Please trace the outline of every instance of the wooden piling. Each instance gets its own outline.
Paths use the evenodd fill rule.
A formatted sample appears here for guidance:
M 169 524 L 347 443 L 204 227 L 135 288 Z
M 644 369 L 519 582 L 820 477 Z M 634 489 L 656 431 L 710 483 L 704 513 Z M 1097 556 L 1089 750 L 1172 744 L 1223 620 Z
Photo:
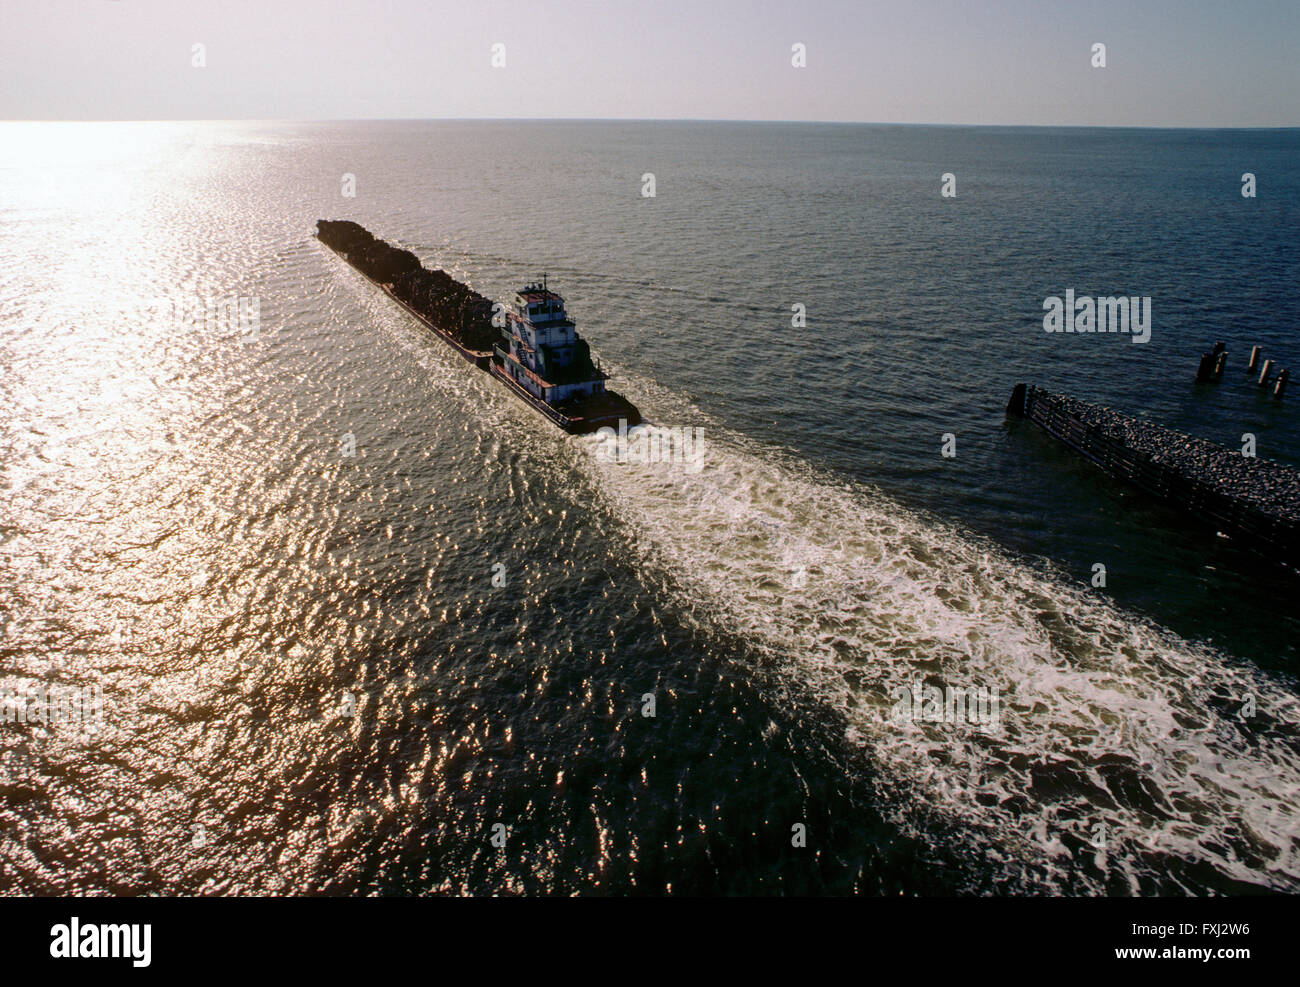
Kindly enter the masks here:
M 1263 364 L 1261 372 L 1258 381 L 1258 386 L 1263 387 L 1267 386 L 1268 381 L 1271 375 L 1272 363 L 1271 359 L 1266 359 Z
M 1274 390 L 1274 396 L 1277 400 L 1282 398 L 1289 375 L 1289 370 L 1284 368 L 1279 372 Z
M 1252 347 L 1249 362 L 1246 369 L 1247 373 L 1253 373 L 1257 368 L 1261 354 L 1261 348 L 1258 344 Z
M 1207 352 L 1202 354 L 1196 377 L 1197 382 L 1203 382 L 1211 380 L 1214 375 L 1215 354 Z

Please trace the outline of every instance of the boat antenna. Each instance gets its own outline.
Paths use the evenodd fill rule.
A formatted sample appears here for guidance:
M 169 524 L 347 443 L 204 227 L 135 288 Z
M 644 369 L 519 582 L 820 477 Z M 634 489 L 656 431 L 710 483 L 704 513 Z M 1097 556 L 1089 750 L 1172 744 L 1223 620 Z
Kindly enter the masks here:
M 543 271 L 542 279 L 543 279 L 542 283 L 543 291 L 547 290 L 547 273 Z

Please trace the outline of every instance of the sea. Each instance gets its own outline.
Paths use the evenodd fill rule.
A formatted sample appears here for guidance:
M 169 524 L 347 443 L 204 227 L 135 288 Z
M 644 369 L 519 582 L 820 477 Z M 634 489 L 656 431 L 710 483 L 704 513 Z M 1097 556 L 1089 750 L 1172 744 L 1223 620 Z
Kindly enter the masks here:
M 530 121 L 0 123 L 0 890 L 7 894 L 312 895 L 1205 895 L 1300 891 L 1300 576 L 1116 482 L 1005 409 L 1015 383 L 1033 384 L 1300 467 L 1300 381 L 1279 401 L 1245 372 L 1250 350 L 1300 371 L 1300 130 L 1075 129 L 709 122 Z M 312 236 L 320 219 L 351 219 L 499 301 L 545 274 L 619 390 L 639 405 L 656 436 L 692 429 L 695 458 L 600 456 L 603 438 L 566 435 L 463 360 Z M 1064 295 L 1151 298 L 1150 335 L 1045 332 L 1044 303 Z M 1196 384 L 1199 356 L 1221 340 L 1229 352 L 1222 380 Z

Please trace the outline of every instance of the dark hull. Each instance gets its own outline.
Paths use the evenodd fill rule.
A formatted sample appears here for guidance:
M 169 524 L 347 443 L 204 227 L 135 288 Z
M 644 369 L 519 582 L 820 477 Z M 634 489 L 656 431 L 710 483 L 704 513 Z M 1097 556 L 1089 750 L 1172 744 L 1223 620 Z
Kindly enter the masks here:
M 640 424 L 642 419 L 637 408 L 629 402 L 617 395 L 611 395 L 613 400 L 594 405 L 591 409 L 572 409 L 569 414 L 537 398 L 504 373 L 493 363 L 490 367 L 491 374 L 514 394 L 566 432 L 573 434 L 593 433 L 603 427 L 617 428 L 621 419 L 629 427 Z

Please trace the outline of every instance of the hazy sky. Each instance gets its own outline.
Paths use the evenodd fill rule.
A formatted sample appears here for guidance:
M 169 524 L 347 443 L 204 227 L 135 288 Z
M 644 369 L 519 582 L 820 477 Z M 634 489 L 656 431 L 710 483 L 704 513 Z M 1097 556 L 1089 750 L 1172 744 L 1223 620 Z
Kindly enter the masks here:
M 0 0 L 0 119 L 77 119 L 591 117 L 816 120 L 999 124 L 1197 126 L 1296 126 L 1300 120 L 1300 0 L 887 0 L 714 0 L 556 0 L 447 3 L 411 0 Z M 1106 68 L 1090 66 L 1095 41 L 1106 44 Z M 790 65 L 794 43 L 806 45 L 806 69 Z M 505 44 L 505 68 L 491 66 L 492 44 Z M 191 66 L 195 43 L 205 45 L 206 67 Z

